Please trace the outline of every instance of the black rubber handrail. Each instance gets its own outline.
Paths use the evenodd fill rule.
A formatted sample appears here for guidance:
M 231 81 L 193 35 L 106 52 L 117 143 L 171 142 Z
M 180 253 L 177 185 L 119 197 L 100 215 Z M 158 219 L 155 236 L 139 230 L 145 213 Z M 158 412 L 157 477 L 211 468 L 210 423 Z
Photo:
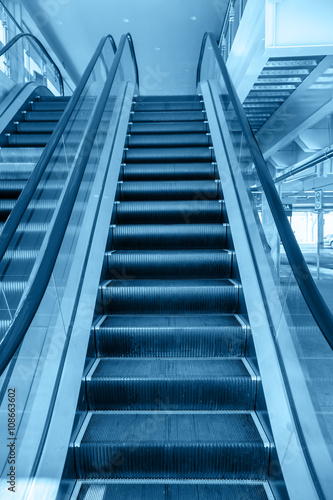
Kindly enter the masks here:
M 137 61 L 133 43 L 132 37 L 130 33 L 126 33 L 128 34 L 126 35 L 129 41 L 129 45 L 132 59 L 135 69 L 136 76 L 136 80 L 138 87 L 139 85 L 139 75 Z
M 287 217 L 280 198 L 258 144 L 246 117 L 244 110 L 231 80 L 228 72 L 215 40 L 213 33 L 207 32 L 204 36 L 201 48 L 197 73 L 197 85 L 201 79 L 201 67 L 205 46 L 208 38 L 210 42 L 228 93 L 241 127 L 243 133 L 247 141 L 252 158 L 254 164 L 265 195 L 267 199 L 272 215 L 291 267 L 299 287 L 312 315 L 331 348 L 333 349 L 333 316 L 317 287 L 308 268 L 303 255 Z
M 20 33 L 8 42 L 0 51 L 0 57 L 13 47 L 20 39 L 25 38 L 32 39 L 34 43 L 36 43 L 43 53 L 49 60 L 56 70 L 59 78 L 61 95 L 64 96 L 64 87 L 62 75 L 58 67 L 41 42 L 33 35 L 29 33 Z
M 111 43 L 114 53 L 116 52 L 116 46 L 112 36 L 108 35 L 101 40 L 79 83 L 70 100 L 61 118 L 57 124 L 32 173 L 28 180 L 24 189 L 21 193 L 3 228 L 0 240 L 0 260 L 2 259 L 22 217 L 49 162 L 57 146 L 82 93 L 85 86 L 102 51 L 104 46 L 107 41 Z
M 126 42 L 132 43 L 131 38 L 124 34 L 120 40 L 119 47 L 116 53 L 108 76 L 95 108 L 93 116 L 88 129 L 85 133 L 85 146 L 80 150 L 75 167 L 52 226 L 47 236 L 47 241 L 38 267 L 30 278 L 26 289 L 21 299 L 13 320 L 0 342 L 0 375 L 2 374 L 23 339 L 28 328 L 38 308 L 50 279 L 75 201 L 99 127 L 120 62 Z

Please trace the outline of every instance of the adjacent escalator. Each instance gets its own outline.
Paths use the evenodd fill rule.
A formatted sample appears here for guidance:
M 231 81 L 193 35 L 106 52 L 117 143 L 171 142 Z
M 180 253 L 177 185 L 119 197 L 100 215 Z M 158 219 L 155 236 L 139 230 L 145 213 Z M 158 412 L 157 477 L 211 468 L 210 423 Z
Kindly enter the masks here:
M 33 97 L 24 104 L 14 119 L 6 128 L 0 137 L 0 231 L 8 217 L 34 168 L 55 127 L 62 115 L 70 98 L 62 96 L 58 97 L 50 95 Z M 57 186 L 57 179 L 48 183 L 47 188 L 54 191 Z
M 274 498 L 268 483 L 271 444 L 256 414 L 258 372 L 247 359 L 251 338 L 223 195 L 223 185 L 219 179 L 204 106 L 200 96 L 138 97 L 134 100 L 118 185 L 118 197 L 115 204 L 97 300 L 89 356 L 96 355 L 95 362 L 89 364 L 84 382 L 88 413 L 75 438 L 74 457 L 78 482 L 73 496 L 82 499 L 130 498 L 145 499 L 153 495 L 159 498 L 234 498 L 259 499 Z

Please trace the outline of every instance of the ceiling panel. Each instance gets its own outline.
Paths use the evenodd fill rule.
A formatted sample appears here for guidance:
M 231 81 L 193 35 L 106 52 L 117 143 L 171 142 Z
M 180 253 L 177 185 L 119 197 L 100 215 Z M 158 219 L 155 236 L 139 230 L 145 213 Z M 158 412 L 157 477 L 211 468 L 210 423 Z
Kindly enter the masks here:
M 138 62 L 142 93 L 151 94 L 186 93 L 195 91 L 195 83 L 196 69 L 202 37 L 206 31 L 213 31 L 218 39 L 227 6 L 228 0 L 97 0 L 90 2 L 79 0 L 21 0 L 46 39 L 64 65 L 74 81 L 78 81 L 102 36 L 111 33 L 117 44 L 123 33 L 130 32 L 133 38 Z

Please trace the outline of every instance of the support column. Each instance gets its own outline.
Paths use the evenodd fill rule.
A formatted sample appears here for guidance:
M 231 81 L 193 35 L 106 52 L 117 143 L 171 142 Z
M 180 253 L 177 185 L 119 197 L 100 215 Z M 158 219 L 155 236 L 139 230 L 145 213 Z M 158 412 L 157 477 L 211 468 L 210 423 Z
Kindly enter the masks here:
M 324 238 L 324 211 L 322 208 L 318 210 L 317 225 L 317 278 L 319 281 L 320 277 L 321 254 L 321 249 L 323 248 Z

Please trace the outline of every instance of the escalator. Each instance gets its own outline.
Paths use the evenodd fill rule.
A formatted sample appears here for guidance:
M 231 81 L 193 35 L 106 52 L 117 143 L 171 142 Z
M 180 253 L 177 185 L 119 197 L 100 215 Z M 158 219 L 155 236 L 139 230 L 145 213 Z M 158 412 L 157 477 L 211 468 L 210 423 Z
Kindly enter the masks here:
M 57 127 L 66 100 L 40 98 L 24 111 L 24 121 L 12 125 L 1 151 L 20 159 L 33 158 L 54 131 L 5 226 L 0 243 L 1 310 L 0 369 L 0 425 L 7 432 L 7 391 L 18 386 L 17 453 L 19 459 L 18 498 L 77 499 L 91 500 L 160 498 L 314 500 L 329 498 L 333 487 L 326 403 L 333 400 L 329 384 L 324 383 L 325 397 L 319 401 L 309 373 L 331 355 L 333 320 L 320 297 L 298 247 L 278 195 L 211 33 L 205 35 L 197 69 L 197 95 L 139 96 L 139 77 L 132 38 L 128 33 L 121 37 L 117 50 L 111 35 L 102 39 Z M 2 469 L 0 492 L 7 494 L 8 450 L 0 450 Z M 289 259 L 281 274 L 271 241 L 273 236 Z M 305 337 L 311 336 L 311 352 L 303 350 Z
M 203 102 L 198 96 L 138 97 L 134 100 L 118 185 L 118 190 L 98 294 L 91 340 L 96 358 L 84 378 L 88 412 L 74 443 L 75 466 L 78 482 L 76 493 L 79 499 L 133 498 L 142 499 L 155 494 L 159 498 L 232 498 L 261 499 L 274 498 L 267 482 L 271 444 L 255 413 L 258 375 L 247 360 L 251 337 L 223 195 L 223 185 L 219 179 Z
M 48 95 L 34 97 L 26 102 L 5 129 L 0 137 L 0 225 L 1 230 L 34 168 L 55 127 L 62 115 L 70 98 L 62 96 L 57 97 L 50 94 Z M 48 183 L 47 189 L 54 190 L 56 181 Z

